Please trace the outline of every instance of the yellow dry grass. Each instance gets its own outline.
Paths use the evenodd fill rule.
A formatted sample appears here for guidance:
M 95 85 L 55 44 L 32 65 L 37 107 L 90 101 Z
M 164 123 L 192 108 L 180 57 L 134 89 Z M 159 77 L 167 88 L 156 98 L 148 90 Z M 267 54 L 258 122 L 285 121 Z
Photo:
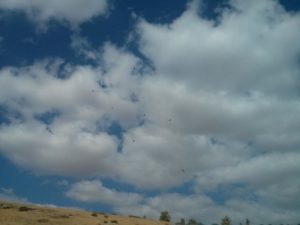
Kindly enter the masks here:
M 168 222 L 157 221 L 153 220 L 126 216 L 116 215 L 111 215 L 102 213 L 98 213 L 94 214 L 90 212 L 71 209 L 56 208 L 42 207 L 34 205 L 30 205 L 20 204 L 5 202 L 0 201 L 0 225 L 35 225 L 39 224 L 50 225 L 169 225 Z

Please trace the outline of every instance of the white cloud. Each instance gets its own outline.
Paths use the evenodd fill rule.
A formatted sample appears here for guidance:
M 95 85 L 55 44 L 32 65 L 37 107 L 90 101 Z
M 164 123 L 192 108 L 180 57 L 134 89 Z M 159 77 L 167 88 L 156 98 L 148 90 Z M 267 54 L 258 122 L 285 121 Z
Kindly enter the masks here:
M 74 0 L 66 0 L 62 1 L 56 0 L 49 1 L 31 0 L 2 0 L 0 3 L 0 8 L 4 10 L 13 10 L 21 11 L 25 12 L 28 17 L 33 20 L 39 23 L 41 22 L 45 22 L 52 19 L 64 21 L 67 21 L 74 25 L 87 21 L 96 16 L 100 15 L 104 15 L 108 10 L 108 0 Z
M 97 201 L 111 204 L 121 212 L 137 211 L 154 216 L 161 210 L 171 209 L 178 217 L 185 214 L 198 218 L 194 208 L 200 209 L 210 222 L 216 215 L 229 214 L 237 221 L 248 215 L 258 222 L 279 221 L 279 216 L 294 224 L 299 207 L 299 182 L 298 175 L 300 160 L 298 152 L 300 145 L 299 57 L 300 51 L 300 15 L 296 13 L 291 14 L 283 10 L 276 1 L 264 0 L 253 3 L 238 0 L 231 2 L 233 10 L 224 10 L 217 23 L 200 18 L 192 6 L 173 22 L 169 24 L 151 24 L 142 20 L 137 27 L 140 37 L 140 49 L 153 65 L 154 71 L 144 70 L 141 60 L 124 49 L 118 49 L 111 44 L 107 44 L 97 51 L 92 50 L 87 41 L 78 37 L 73 37 L 72 48 L 80 54 L 99 63 L 96 67 L 66 65 L 63 70 L 60 63 L 40 62 L 25 68 L 5 68 L 0 71 L 0 102 L 8 111 L 7 115 L 12 123 L 0 126 L 0 151 L 18 164 L 45 173 L 76 176 L 80 175 L 108 177 L 130 184 L 140 189 L 163 190 L 179 186 L 187 182 L 194 182 L 194 195 L 164 194 L 154 197 L 144 197 L 142 203 L 135 199 L 130 206 L 124 207 L 113 195 L 126 199 L 128 195 L 121 191 L 109 190 L 98 181 L 85 181 L 75 184 L 68 195 L 80 201 L 92 201 L 91 195 L 86 195 L 86 190 L 92 190 L 98 197 Z M 208 191 L 215 191 L 222 187 L 233 187 L 242 185 L 240 189 L 235 188 L 225 201 L 223 206 L 215 202 L 206 195 Z M 122 152 L 116 152 L 120 140 L 106 132 L 109 124 L 115 120 L 124 128 Z M 36 115 L 54 111 L 58 114 L 51 123 L 46 124 L 36 119 Z M 244 199 L 243 195 L 255 196 L 254 200 Z M 58 74 L 65 74 L 65 79 L 58 78 Z M 178 207 L 174 202 L 183 202 Z
M 117 211 L 124 214 L 129 214 L 134 211 L 138 215 L 145 215 L 148 217 L 157 219 L 162 211 L 168 210 L 171 215 L 171 220 L 175 222 L 182 218 L 199 218 L 199 217 L 205 209 L 208 209 L 213 206 L 213 202 L 205 196 L 196 195 L 186 196 L 175 193 L 169 193 L 167 194 L 163 194 L 152 197 L 145 197 L 143 203 L 126 207 L 120 207 L 116 208 Z M 212 222 L 212 217 L 211 219 L 204 222 Z
M 252 224 L 276 223 L 297 223 L 298 216 L 297 212 L 289 209 L 282 209 L 274 205 L 270 205 L 260 202 L 245 200 L 233 197 L 222 205 L 218 204 L 203 194 L 184 195 L 176 193 L 162 193 L 152 197 L 148 197 L 133 193 L 127 193 L 109 189 L 103 186 L 101 182 L 94 180 L 91 181 L 81 181 L 74 184 L 66 194 L 70 198 L 82 202 L 88 203 L 89 202 L 106 204 L 110 205 L 115 212 L 125 215 L 137 215 L 155 219 L 159 217 L 161 211 L 168 210 L 171 216 L 172 222 L 179 221 L 181 217 L 186 219 L 194 218 L 199 222 L 206 224 L 219 223 L 225 215 L 229 215 L 234 224 L 245 221 L 246 218 L 250 218 Z
M 1 92 L 0 103 L 5 106 L 8 113 L 10 124 L 3 124 L 0 128 L 1 152 L 5 154 L 17 164 L 33 169 L 39 173 L 69 175 L 73 176 L 99 174 L 105 175 L 113 173 L 117 159 L 117 149 L 119 140 L 114 136 L 107 134 L 106 130 L 113 121 L 118 121 L 125 129 L 138 124 L 138 110 L 135 103 L 130 100 L 130 92 L 124 93 L 118 88 L 119 84 L 109 80 L 109 88 L 102 88 L 99 84 L 106 76 L 98 68 L 94 69 L 89 67 L 73 67 L 67 66 L 61 72 L 67 77 L 63 79 L 57 77 L 61 63 L 52 61 L 38 63 L 29 67 L 20 69 L 6 68 L 2 70 L 0 80 Z M 38 118 L 43 115 L 54 121 L 47 123 Z M 124 72 L 130 79 L 130 67 L 126 67 Z M 119 62 L 131 60 L 120 56 Z M 55 116 L 50 116 L 53 111 Z M 114 91 L 115 85 L 118 91 Z M 51 113 L 48 117 L 46 113 Z
M 1 187 L 0 190 L 0 200 L 8 201 L 12 202 L 21 203 L 28 203 L 28 200 L 25 198 L 19 196 L 15 194 L 14 190 L 10 188 L 5 188 Z
M 78 35 L 74 35 L 72 36 L 71 37 L 71 42 L 70 46 L 74 51 L 77 56 L 82 56 L 87 59 L 94 60 L 99 60 L 101 51 L 98 52 L 96 51 L 91 47 L 89 42 L 84 38 Z
M 191 88 L 217 92 L 242 93 L 257 91 L 282 97 L 286 96 L 293 97 L 297 96 L 297 66 L 295 60 L 299 51 L 299 44 L 298 39 L 300 32 L 295 27 L 299 26 L 299 14 L 291 15 L 285 12 L 273 1 L 257 1 L 249 7 L 244 7 L 242 12 L 225 11 L 220 19 L 220 24 L 216 27 L 213 21 L 209 21 L 199 18 L 195 10 L 187 10 L 184 14 L 169 25 L 150 24 L 144 21 L 139 24 L 139 32 L 141 36 L 141 48 L 145 55 L 150 58 L 159 74 L 172 80 L 177 80 Z M 237 4 L 244 5 L 243 1 L 234 1 L 238 3 L 233 6 L 237 8 Z
M 299 162 L 300 158 L 300 154 L 296 152 L 294 153 L 278 153 L 263 155 L 256 157 L 240 163 L 236 165 L 227 167 L 223 167 L 221 170 L 217 169 L 211 171 L 211 174 L 207 172 L 203 178 L 206 179 L 206 176 L 210 178 L 212 183 L 214 178 L 216 182 L 215 185 L 234 182 L 241 183 L 248 183 L 259 186 L 261 188 L 269 184 L 270 185 L 278 183 L 279 178 L 283 182 L 289 183 L 297 185 L 297 180 L 295 176 L 300 168 Z M 200 186 L 208 182 L 205 181 L 201 182 L 201 174 L 200 176 Z
M 113 165 L 110 162 L 114 161 L 113 155 L 116 152 L 117 144 L 115 139 L 104 133 L 99 133 L 95 134 L 85 131 L 80 131 L 81 128 L 67 124 L 53 128 L 54 133 L 49 132 L 46 126 L 35 122 L 24 125 L 19 124 L 2 127 L 0 136 L 2 153 L 9 155 L 7 156 L 18 165 L 32 169 L 38 173 L 68 175 L 87 175 L 96 174 L 98 171 L 104 174 L 113 169 Z M 13 140 L 19 140 L 15 143 Z
M 49 204 L 42 204 L 30 202 L 27 198 L 21 197 L 15 194 L 14 190 L 10 188 L 1 188 L 0 186 L 0 200 L 5 201 L 17 203 L 21 203 L 33 205 L 44 207 L 59 208 L 71 209 L 80 210 L 84 210 L 81 208 L 75 207 L 57 206 L 59 205 Z
M 177 186 L 192 179 L 197 173 L 197 171 L 208 171 L 218 167 L 222 168 L 227 165 L 236 164 L 249 155 L 247 146 L 236 142 L 220 144 L 213 144 L 209 137 L 198 135 L 183 135 L 178 132 L 176 133 L 166 127 L 161 127 L 157 124 L 133 129 L 125 135 L 122 157 L 124 157 L 124 161 L 121 161 L 122 170 L 120 170 L 120 177 L 125 182 L 133 183 L 139 187 L 145 189 L 151 189 L 155 188 L 162 189 Z M 172 126 L 172 120 L 169 126 Z M 147 162 L 142 165 L 141 162 Z
M 140 195 L 132 193 L 123 192 L 111 189 L 104 187 L 100 181 L 94 180 L 89 181 L 85 180 L 86 181 L 81 181 L 74 184 L 66 194 L 66 196 L 79 201 L 86 202 L 97 202 L 114 206 L 123 207 L 128 207 L 128 205 L 134 205 L 139 203 L 143 199 Z

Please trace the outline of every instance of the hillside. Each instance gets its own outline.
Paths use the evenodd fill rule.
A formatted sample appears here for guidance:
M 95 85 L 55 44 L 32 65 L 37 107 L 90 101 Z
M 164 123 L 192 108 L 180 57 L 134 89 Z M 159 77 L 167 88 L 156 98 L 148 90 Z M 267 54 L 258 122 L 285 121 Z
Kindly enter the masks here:
M 111 215 L 99 212 L 95 213 L 90 212 L 70 209 L 43 207 L 32 205 L 19 204 L 0 201 L 0 225 L 34 225 L 38 224 L 51 225 L 169 225 L 169 223 L 147 219 L 140 218 L 131 216 Z

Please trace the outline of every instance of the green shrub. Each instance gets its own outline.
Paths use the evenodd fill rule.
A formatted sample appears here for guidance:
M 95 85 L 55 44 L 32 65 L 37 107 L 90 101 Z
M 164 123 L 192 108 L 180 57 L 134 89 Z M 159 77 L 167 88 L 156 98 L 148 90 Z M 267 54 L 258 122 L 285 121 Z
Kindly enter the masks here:
M 10 205 L 2 205 L 1 208 L 4 209 L 12 209 L 14 207 Z
M 231 225 L 231 221 L 229 217 L 227 216 L 225 216 L 222 220 L 221 225 Z
M 60 218 L 66 218 L 64 219 L 69 218 L 71 217 L 68 215 L 67 215 L 62 214 L 61 216 L 60 214 Z
M 25 206 L 21 206 L 20 208 L 19 206 L 19 211 L 30 211 L 35 209 Z
M 171 218 L 168 211 L 162 211 L 159 219 L 160 221 L 164 221 L 168 222 L 172 219 Z
M 47 219 L 40 219 L 36 221 L 40 223 L 46 223 L 50 221 Z
M 127 217 L 134 218 L 142 218 L 140 216 L 130 215 Z

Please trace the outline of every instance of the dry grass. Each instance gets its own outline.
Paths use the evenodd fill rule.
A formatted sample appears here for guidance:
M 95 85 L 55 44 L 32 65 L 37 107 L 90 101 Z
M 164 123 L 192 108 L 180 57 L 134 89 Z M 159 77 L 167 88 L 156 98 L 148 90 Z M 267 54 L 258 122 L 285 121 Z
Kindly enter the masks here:
M 5 202 L 0 201 L 0 225 L 35 225 L 39 224 L 48 225 L 165 225 L 169 223 L 135 217 L 128 217 L 117 215 L 110 215 L 102 213 L 97 213 L 96 217 L 94 213 L 84 211 L 67 209 L 57 208 L 51 208 L 20 204 Z

